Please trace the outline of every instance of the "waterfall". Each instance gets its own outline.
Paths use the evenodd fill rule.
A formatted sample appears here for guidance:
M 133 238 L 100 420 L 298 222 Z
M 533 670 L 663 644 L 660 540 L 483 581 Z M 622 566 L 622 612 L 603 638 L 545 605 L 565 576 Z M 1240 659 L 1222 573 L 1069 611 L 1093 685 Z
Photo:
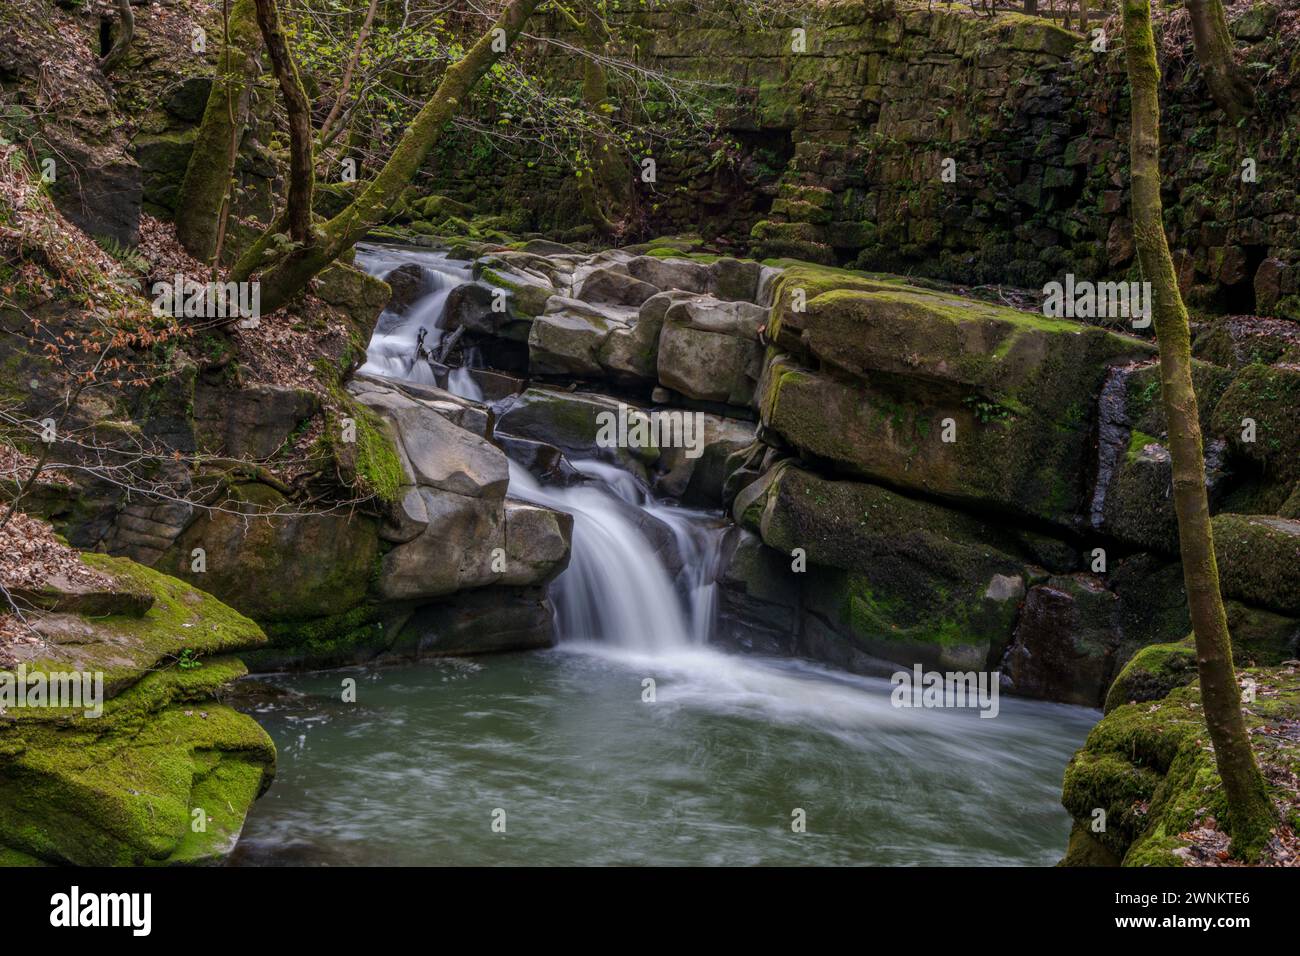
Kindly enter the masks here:
M 559 641 L 572 645 L 598 643 L 638 654 L 661 655 L 704 646 L 708 641 L 715 617 L 717 567 L 721 551 L 722 529 L 719 521 L 706 513 L 659 503 L 630 472 L 606 462 L 582 459 L 571 464 L 589 480 L 571 487 L 546 487 L 521 465 L 511 459 L 509 492 L 512 496 L 572 514 L 574 521 L 570 566 L 550 585 Z M 432 349 L 444 334 L 442 313 L 452 288 L 471 280 L 469 268 L 430 251 L 358 246 L 357 265 L 375 275 L 384 275 L 411 261 L 423 267 L 429 290 L 402 314 L 383 312 L 367 351 L 367 361 L 360 371 L 435 385 L 432 367 L 415 358 L 419 329 L 426 329 L 425 346 Z M 446 389 L 464 398 L 481 402 L 483 393 L 467 367 L 451 369 Z M 652 542 L 644 527 L 652 521 L 669 532 Z M 666 560 L 682 567 L 674 577 Z M 675 554 L 663 555 L 665 546 L 675 549 Z
M 420 268 L 426 294 L 399 311 L 386 310 L 380 315 L 367 350 L 367 359 L 359 372 L 403 379 L 426 385 L 436 385 L 434 371 L 428 363 L 419 359 L 420 332 L 424 330 L 423 347 L 428 351 L 434 351 L 446 332 L 442 324 L 445 304 L 453 288 L 472 280 L 469 264 L 447 259 L 445 253 L 360 244 L 357 248 L 356 265 L 372 275 L 383 278 L 402 266 L 414 264 Z

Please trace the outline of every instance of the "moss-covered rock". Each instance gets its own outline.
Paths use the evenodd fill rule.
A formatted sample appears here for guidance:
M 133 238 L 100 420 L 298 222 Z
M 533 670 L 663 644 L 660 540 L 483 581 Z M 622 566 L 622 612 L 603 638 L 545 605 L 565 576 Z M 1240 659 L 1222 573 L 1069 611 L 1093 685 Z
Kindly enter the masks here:
M 263 644 L 266 638 L 254 623 L 203 592 L 125 559 L 87 554 L 86 563 L 114 577 L 126 590 L 148 590 L 154 601 L 146 613 L 91 618 L 59 613 L 39 615 L 34 624 L 46 637 L 46 645 L 23 660 L 29 672 L 103 672 L 105 700 L 99 717 L 78 709 L 16 708 L 0 717 L 0 862 L 25 865 L 37 862 L 84 865 L 183 864 L 220 862 L 233 847 L 250 804 L 268 787 L 276 765 L 273 743 L 256 722 L 213 699 L 222 686 L 246 673 L 243 663 L 227 654 Z
M 378 554 L 378 520 L 361 515 L 297 512 L 279 492 L 263 484 L 250 482 L 232 486 L 220 508 L 208 510 L 189 526 L 157 566 L 221 598 L 251 617 L 266 621 L 293 620 L 343 613 L 363 600 Z M 203 549 L 204 571 L 195 571 L 195 549 Z
M 1007 549 L 1014 548 L 993 525 L 932 503 L 909 499 L 880 487 L 857 482 L 827 481 L 796 467 L 783 467 L 749 489 L 754 495 L 737 500 L 744 522 L 759 533 L 766 545 L 787 556 L 801 548 L 809 567 L 803 576 L 805 613 L 816 616 L 868 656 L 903 664 L 917 663 L 959 669 L 982 669 L 996 665 L 1011 638 L 1019 600 L 1024 596 L 1023 563 Z
M 1213 433 L 1226 438 L 1232 450 L 1261 469 L 1263 489 L 1253 506 L 1260 511 L 1275 512 L 1285 502 L 1300 477 L 1300 372 L 1289 366 L 1272 366 L 1256 363 L 1245 367 L 1233 380 L 1214 409 L 1212 424 Z
M 768 362 L 759 393 L 761 419 L 775 438 L 842 471 L 899 486 L 1072 526 L 1077 524 L 1092 466 L 1090 416 L 1110 364 L 1150 355 L 1149 343 L 1076 323 L 1046 318 L 872 276 L 847 274 L 836 269 L 788 268 L 778 283 L 768 333 L 779 351 Z
M 1105 811 L 1105 830 L 1089 834 L 1127 866 L 1182 865 L 1191 841 L 1186 832 L 1215 818 L 1221 829 L 1229 817 L 1200 703 L 1199 686 L 1194 682 L 1174 689 L 1160 700 L 1114 706 L 1094 729 L 1067 767 L 1061 801 L 1079 825 L 1087 827 L 1098 809 Z M 1300 766 L 1300 749 L 1291 736 L 1259 732 L 1266 726 L 1293 723 L 1300 715 L 1300 675 L 1293 666 L 1274 669 L 1253 669 L 1243 673 L 1255 684 L 1257 697 L 1242 707 L 1256 754 L 1271 780 L 1293 779 Z M 1170 649 L 1149 649 L 1150 674 L 1175 675 L 1182 652 Z M 1293 799 L 1278 789 L 1287 809 L 1280 821 L 1293 827 L 1300 821 Z
M 1212 522 L 1216 555 L 1222 588 L 1225 594 L 1246 602 L 1286 614 L 1300 614 L 1300 520 L 1263 515 L 1243 515 L 1223 513 L 1215 516 Z

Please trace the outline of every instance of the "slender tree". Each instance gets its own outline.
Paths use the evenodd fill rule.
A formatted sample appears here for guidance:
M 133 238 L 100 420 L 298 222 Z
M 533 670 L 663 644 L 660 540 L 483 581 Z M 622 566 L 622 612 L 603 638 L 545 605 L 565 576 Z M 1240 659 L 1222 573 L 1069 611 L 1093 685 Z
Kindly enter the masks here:
M 590 119 L 592 130 L 585 147 L 587 162 L 575 172 L 579 194 L 585 214 L 593 226 L 608 238 L 621 234 L 627 217 L 631 215 L 635 198 L 630 189 L 630 174 L 625 163 L 620 160 L 621 144 L 608 126 L 607 113 L 611 110 L 608 75 L 602 60 L 610 39 L 605 0 L 581 0 L 581 18 L 560 2 L 554 6 L 578 33 L 587 56 L 583 58 L 582 98 Z
M 1234 852 L 1249 860 L 1259 854 L 1275 823 L 1273 810 L 1246 732 L 1216 563 L 1206 488 L 1202 440 L 1192 379 L 1189 325 L 1163 227 L 1159 164 L 1159 74 L 1150 20 L 1149 0 L 1123 0 L 1124 43 L 1131 94 L 1130 154 L 1135 245 L 1144 277 L 1153 284 L 1153 320 L 1159 348 L 1162 403 L 1167 422 L 1173 473 L 1173 487 L 1186 594 L 1193 628 L 1203 709 L 1229 808 L 1229 828 Z
M 312 202 L 314 183 L 311 106 L 302 84 L 281 24 L 275 0 L 255 0 L 258 24 L 285 104 L 290 134 L 290 169 L 286 208 L 286 223 L 291 241 L 304 244 L 310 241 Z
M 1234 60 L 1232 39 L 1221 0 L 1185 0 L 1192 27 L 1194 48 L 1212 98 L 1231 120 L 1237 121 L 1255 110 L 1255 98 L 1253 89 Z

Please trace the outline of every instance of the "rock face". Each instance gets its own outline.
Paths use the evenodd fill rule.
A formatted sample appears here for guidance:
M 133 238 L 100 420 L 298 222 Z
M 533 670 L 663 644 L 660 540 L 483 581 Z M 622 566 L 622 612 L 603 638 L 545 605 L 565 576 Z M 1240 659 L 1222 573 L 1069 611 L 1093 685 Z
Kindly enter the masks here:
M 30 673 L 103 672 L 103 715 L 91 717 L 76 709 L 11 709 L 0 722 L 0 863 L 37 863 L 99 866 L 220 863 L 234 846 L 251 803 L 270 785 L 276 761 L 272 741 L 252 719 L 213 698 L 223 685 L 246 673 L 241 661 L 231 655 L 266 643 L 264 633 L 252 622 L 205 593 L 125 559 L 86 554 L 85 563 L 115 578 L 114 591 L 99 598 L 106 616 L 69 604 L 35 618 L 35 626 L 47 638 L 44 647 L 21 646 L 22 663 Z M 190 826 L 200 810 L 207 822 L 202 832 Z M 130 598 L 113 606 L 103 605 L 116 593 Z
M 661 234 L 701 233 L 748 245 L 755 259 L 790 258 L 978 284 L 989 282 L 1032 288 L 1070 272 L 1089 279 L 1122 278 L 1132 262 L 1125 163 L 1126 80 L 1122 60 L 1098 64 L 1086 38 L 1047 20 L 1006 13 L 982 17 L 954 7 L 807 3 L 789 7 L 786 19 L 753 30 L 716 28 L 672 8 L 634 7 L 614 14 L 615 28 L 655 39 L 640 48 L 646 63 L 671 75 L 735 90 L 720 120 L 743 145 L 735 163 L 718 164 L 707 150 L 693 151 L 658 169 L 660 201 L 646 211 Z M 1293 240 L 1297 211 L 1289 181 L 1244 183 L 1227 209 L 1202 200 L 1196 188 L 1215 161 L 1228 126 L 1201 114 L 1198 90 L 1171 86 L 1164 118 L 1164 157 L 1171 197 L 1169 239 L 1193 302 L 1254 302 L 1231 310 L 1300 318 L 1300 254 Z M 434 189 L 491 211 L 507 211 L 545 232 L 586 223 L 572 180 L 538 155 L 513 164 L 475 162 L 467 141 L 427 169 Z M 1250 59 L 1286 69 L 1291 53 L 1282 30 L 1273 27 L 1250 46 Z M 1259 143 L 1278 142 L 1299 123 L 1293 103 L 1254 127 Z M 1189 60 L 1194 54 L 1189 36 L 1156 21 L 1157 36 Z M 1260 6 L 1229 13 L 1242 37 L 1260 35 Z M 547 74 L 578 78 L 572 56 L 560 45 L 546 64 Z M 790 57 L 789 28 L 807 29 L 808 52 Z M 941 180 L 944 158 L 953 159 L 954 182 Z M 634 277 L 657 284 L 649 272 L 632 271 Z
M 973 505 L 1026 515 L 1070 528 L 1081 523 L 1091 453 L 1088 408 L 1100 389 L 1110 365 L 1151 354 L 1147 343 L 1076 323 L 1053 320 L 918 289 L 846 277 L 841 279 L 805 268 L 788 270 L 781 280 L 769 333 L 787 353 L 768 363 L 761 388 L 760 410 L 764 426 L 792 448 L 860 476 Z M 801 289 L 807 298 L 804 312 L 794 309 Z M 827 283 L 846 285 L 816 294 Z

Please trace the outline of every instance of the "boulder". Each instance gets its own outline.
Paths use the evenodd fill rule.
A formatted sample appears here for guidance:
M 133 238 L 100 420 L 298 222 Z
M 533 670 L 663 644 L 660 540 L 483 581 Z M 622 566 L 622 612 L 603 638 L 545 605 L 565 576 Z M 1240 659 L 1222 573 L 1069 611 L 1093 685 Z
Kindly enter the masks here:
M 220 864 L 233 849 L 251 804 L 269 786 L 275 767 L 275 746 L 253 719 L 218 702 L 223 686 L 247 673 L 232 653 L 261 646 L 267 639 L 258 626 L 205 592 L 123 558 L 84 554 L 85 563 L 112 578 L 125 594 L 150 596 L 146 608 L 134 604 L 128 613 L 29 612 L 29 620 L 43 637 L 42 643 L 18 645 L 16 651 L 29 673 L 103 672 L 102 713 L 89 719 L 80 708 L 25 708 L 11 710 L 0 724 L 0 861 L 20 861 L 28 865 L 94 866 Z M 197 810 L 203 809 L 208 826 L 197 832 L 191 825 Z M 179 666 L 181 659 L 200 661 L 200 667 Z
M 1097 578 L 1082 574 L 1054 577 L 1029 589 L 1016 627 L 1014 639 L 1002 662 L 1004 688 L 1020 695 L 1094 707 L 1100 705 L 1113 672 L 1115 655 L 1119 641 L 1119 598 Z
M 602 345 L 615 327 L 607 319 L 584 312 L 563 310 L 547 313 L 536 318 L 532 324 L 528 338 L 530 371 L 536 375 L 568 375 L 586 378 L 601 378 L 604 372 L 597 355 Z
M 233 457 L 266 460 L 282 448 L 299 425 L 319 410 L 319 398 L 311 391 L 265 384 L 255 384 L 237 389 L 216 387 L 199 382 L 194 389 L 193 412 L 196 437 L 204 450 Z
M 658 377 L 662 384 L 693 399 L 743 406 L 750 404 L 762 369 L 763 353 L 757 331 L 766 319 L 766 310 L 750 303 L 738 302 L 723 303 L 711 297 L 694 297 L 673 303 L 666 309 L 657 358 Z
M 653 295 L 640 307 L 632 324 L 626 327 L 615 326 L 598 350 L 597 358 L 602 367 L 615 379 L 627 383 L 653 383 L 657 381 L 659 341 L 666 311 L 672 304 L 686 297 L 688 293 L 668 291 Z
M 660 496 L 678 499 L 684 504 L 716 507 L 722 504 L 723 485 L 727 458 L 734 452 L 753 444 L 755 424 L 703 413 L 685 411 L 677 414 L 695 414 L 703 424 L 699 453 L 695 458 L 687 454 L 691 450 L 683 447 L 661 447 L 657 467 L 662 472 L 655 481 L 655 490 Z
M 658 447 L 642 448 L 599 447 L 597 440 L 604 421 L 617 421 L 620 404 L 624 404 L 630 414 L 645 411 L 602 395 L 570 392 L 547 388 L 529 388 L 499 412 L 496 428 L 499 435 L 517 437 L 550 444 L 577 459 L 596 457 L 635 468 L 658 459 Z
M 675 290 L 703 294 L 711 291 L 714 277 L 708 266 L 688 259 L 664 258 L 653 256 L 639 256 L 626 263 L 629 275 L 662 290 Z
M 759 302 L 763 275 L 766 268 L 752 260 L 740 260 L 732 258 L 719 258 L 708 267 L 711 276 L 708 291 L 722 301 L 736 301 Z
M 542 588 L 487 588 L 456 595 L 453 599 L 419 608 L 402 627 L 395 643 L 386 656 L 408 658 L 486 653 L 545 648 L 555 644 L 553 612 Z
M 596 268 L 585 276 L 578 287 L 577 298 L 587 302 L 639 307 L 648 299 L 662 290 L 655 286 L 634 277 L 626 273 L 607 268 Z
M 377 586 L 380 597 L 392 601 L 421 601 L 442 597 L 463 589 L 482 587 L 498 582 L 501 574 L 492 567 L 492 549 L 503 545 L 504 507 L 502 500 L 468 496 L 423 486 L 418 490 L 425 507 L 428 522 L 419 535 L 383 554 Z
M 364 597 L 378 556 L 378 521 L 355 513 L 298 512 L 282 494 L 257 482 L 232 486 L 217 507 L 202 512 L 159 560 L 158 568 L 214 595 L 250 617 L 267 621 L 304 619 L 346 611 Z M 203 549 L 205 570 L 195 571 L 195 549 Z
M 789 354 L 768 361 L 759 390 L 760 417 L 771 440 L 820 459 L 844 472 L 967 503 L 1046 519 L 1071 529 L 1080 523 L 1093 456 L 1089 414 L 1111 364 L 1151 354 L 1150 344 L 1099 329 L 914 289 L 835 288 L 810 300 L 804 313 L 792 308 L 790 269 L 780 282 L 781 298 L 768 332 Z
M 1022 588 L 1015 586 L 1024 568 L 995 525 L 932 503 L 909 499 L 880 487 L 849 481 L 828 481 L 791 465 L 774 469 L 736 498 L 737 515 L 745 526 L 758 531 L 764 543 L 792 559 L 800 548 L 809 565 L 804 581 L 804 621 L 816 618 L 861 654 L 907 666 L 918 663 L 943 669 L 978 670 L 995 668 L 1011 638 Z
M 1300 520 L 1263 515 L 1245 515 L 1222 513 L 1212 519 L 1216 556 L 1223 593 L 1242 601 L 1285 614 L 1300 615 Z
M 528 318 L 541 315 L 545 310 L 548 299 L 558 292 L 546 274 L 524 268 L 514 268 L 500 256 L 479 260 L 475 265 L 475 273 L 478 281 L 493 291 L 500 290 L 505 291 L 507 304 L 513 316 L 520 318 Z
M 750 653 L 791 656 L 798 652 L 797 639 L 799 631 L 800 577 L 793 571 L 790 557 L 764 545 L 760 538 L 750 531 L 732 526 L 727 532 L 720 558 L 718 616 L 713 638 L 718 644 Z
M 405 463 L 409 467 L 412 483 L 465 496 L 498 499 L 504 497 L 508 483 L 508 462 L 503 453 L 478 433 L 457 425 L 453 419 L 464 419 L 469 404 L 439 390 L 416 386 L 429 397 L 423 400 L 411 394 L 412 389 L 384 388 L 370 378 L 353 389 L 358 401 L 377 412 L 392 423 L 397 432 Z
M 501 583 L 516 586 L 543 586 L 552 580 L 567 567 L 569 561 L 573 522 L 573 515 L 542 506 L 508 498 L 505 504 L 505 545 L 506 567 Z

